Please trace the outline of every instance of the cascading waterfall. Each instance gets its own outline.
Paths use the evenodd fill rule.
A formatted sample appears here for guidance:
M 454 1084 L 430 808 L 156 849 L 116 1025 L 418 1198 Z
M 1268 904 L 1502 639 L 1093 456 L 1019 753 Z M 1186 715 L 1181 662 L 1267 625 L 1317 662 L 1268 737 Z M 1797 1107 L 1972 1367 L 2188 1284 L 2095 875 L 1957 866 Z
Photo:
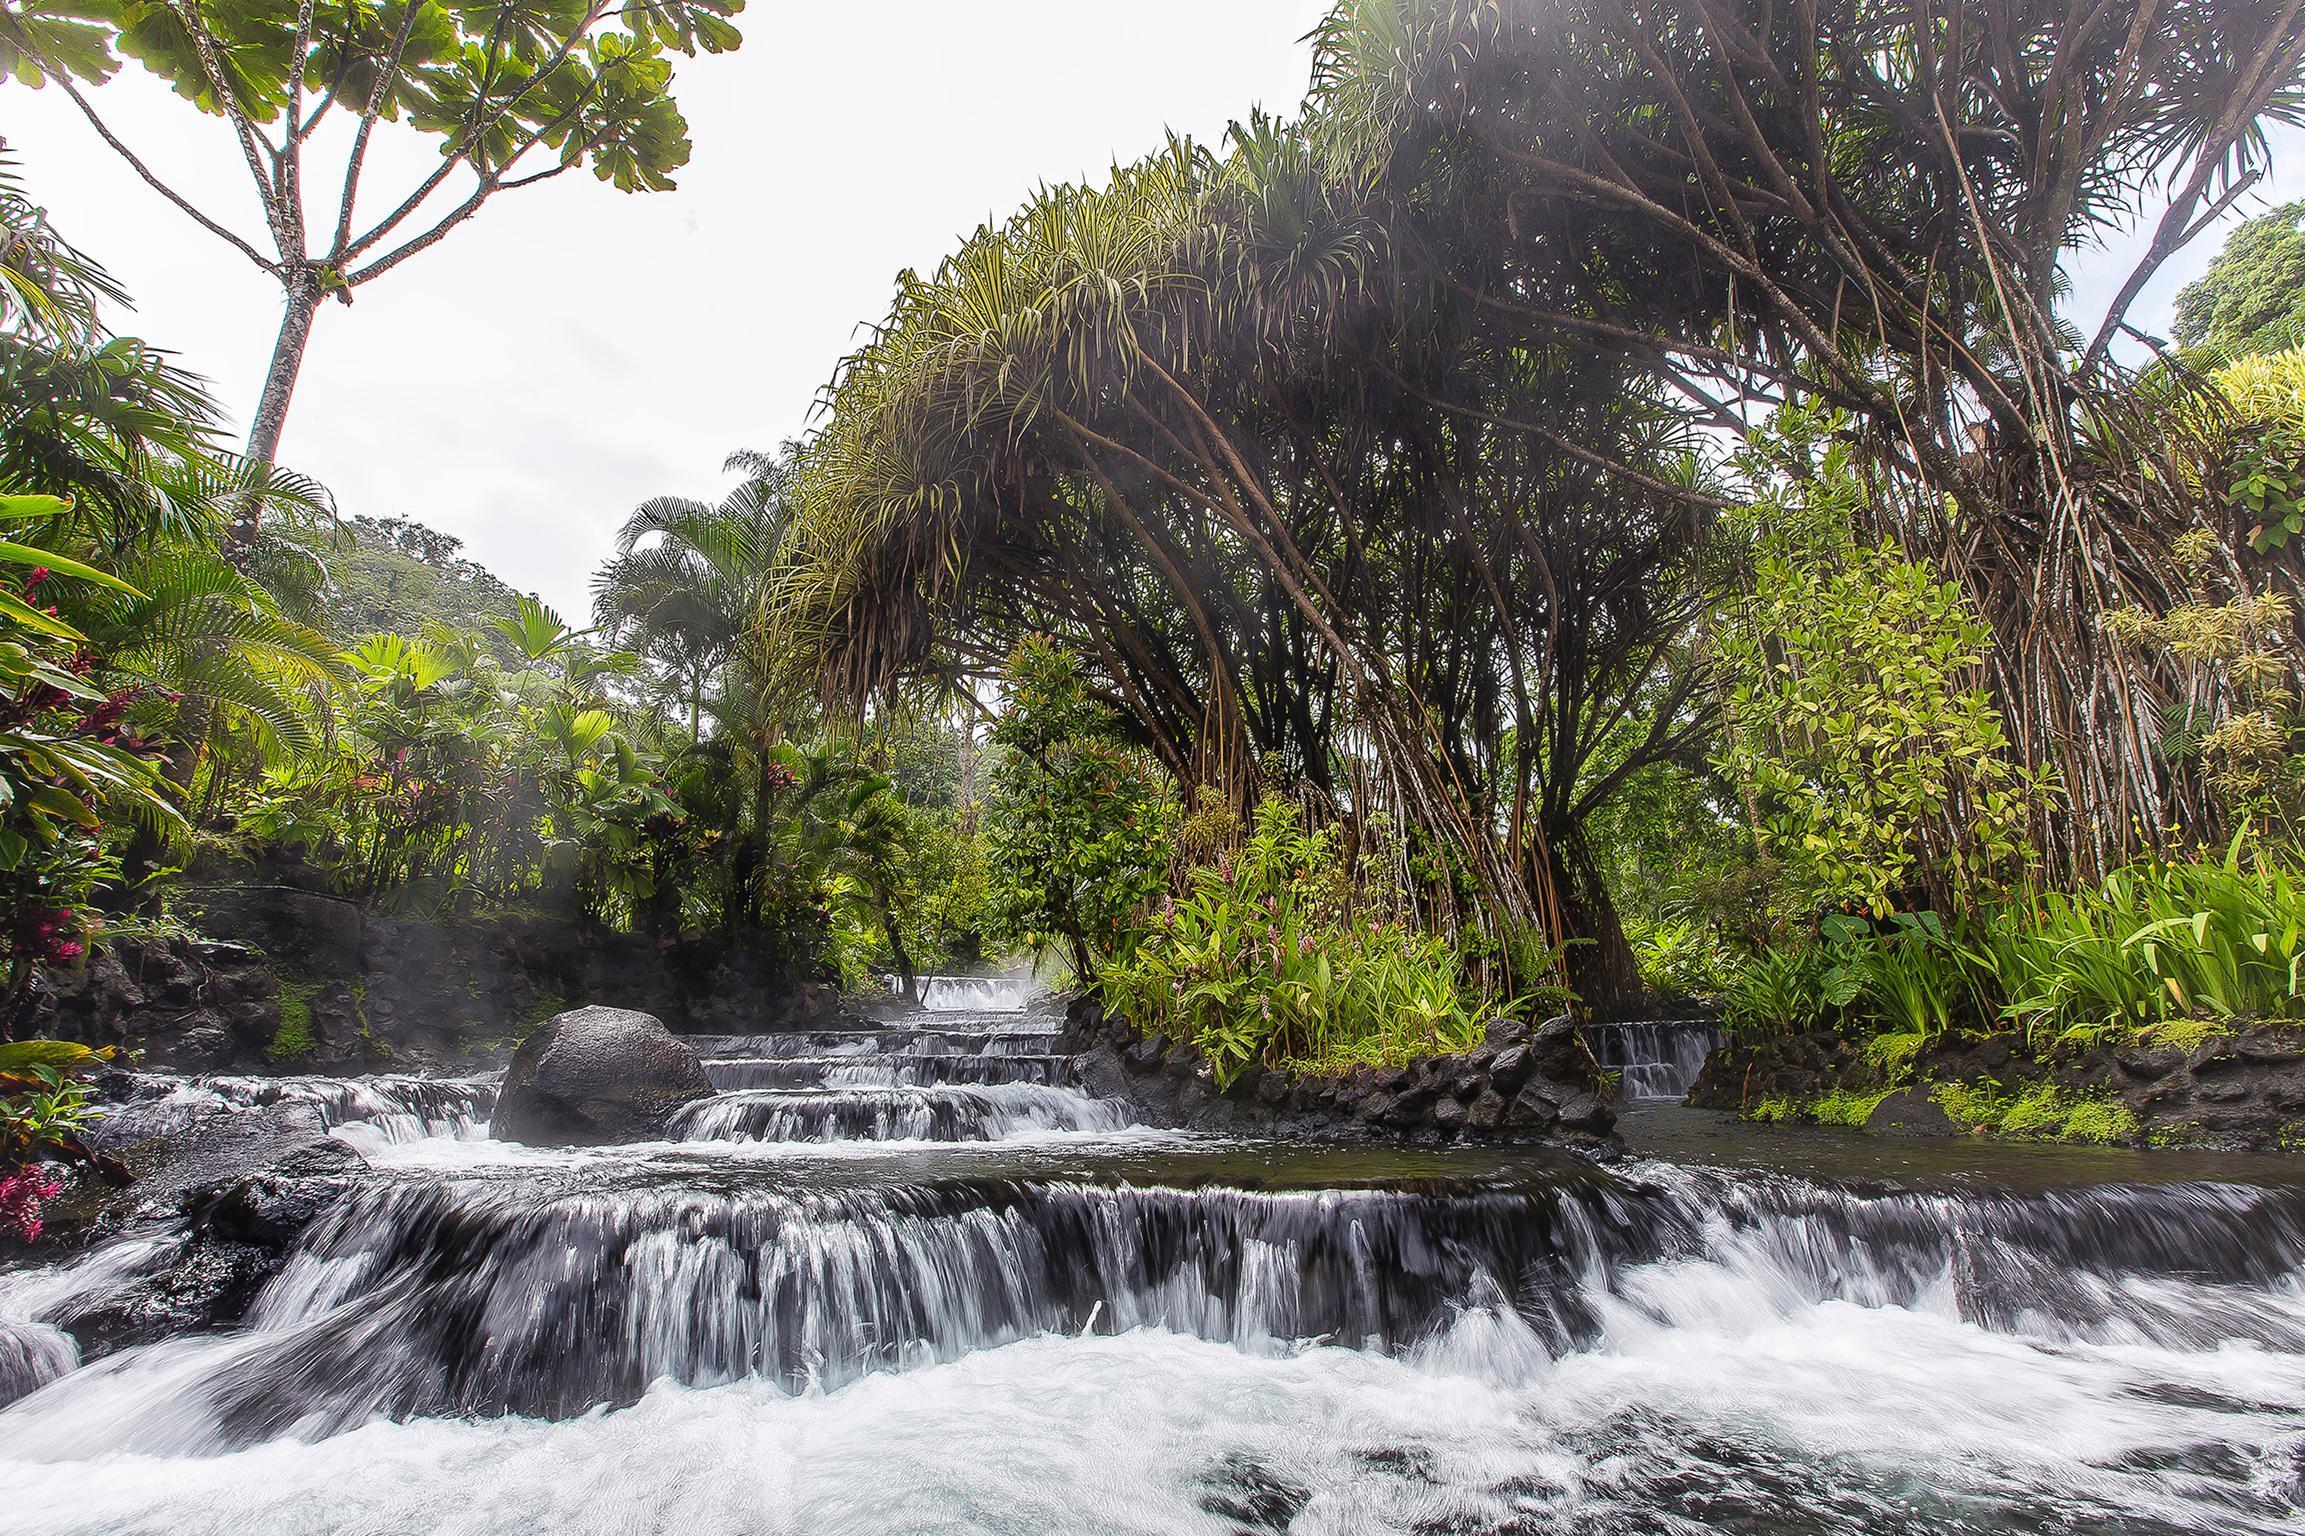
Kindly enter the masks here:
M 687 1141 L 756 1140 L 806 1142 L 911 1140 L 949 1143 L 994 1140 L 1035 1131 L 1120 1130 L 1129 1123 L 1124 1105 L 1090 1098 L 1074 1090 L 1019 1083 L 976 1087 L 884 1085 L 853 1082 L 820 1090 L 773 1089 L 727 1092 L 684 1109 L 670 1130 L 675 1139 Z
M 174 1084 L 160 1104 L 189 1108 L 211 1104 L 256 1107 L 299 1103 L 312 1106 L 334 1133 L 362 1151 L 437 1137 L 470 1137 L 482 1134 L 498 1093 L 493 1083 L 383 1074 L 358 1078 L 221 1076 L 188 1078 Z
M 1601 1067 L 1619 1074 L 1621 1095 L 1629 1100 L 1672 1100 L 1685 1098 L 1711 1054 L 1723 1041 L 1717 1022 L 1709 1019 L 1612 1022 L 1589 1025 L 1586 1032 Z
M 0 1414 L 0 1532 L 538 1531 L 851 1532 L 1846 1532 L 2293 1533 L 2305 1524 L 2305 1182 L 2265 1176 L 2078 1183 L 2029 1171 L 1867 1185 L 1637 1158 L 1608 1168 L 1542 1149 L 1371 1154 L 1131 1128 L 1125 1105 L 1081 1093 L 1051 1037 L 950 1014 L 927 1026 L 704 1040 L 718 1094 L 685 1110 L 667 1143 L 555 1153 L 476 1140 L 405 1078 L 305 1090 L 342 1134 L 401 1115 L 443 1125 L 427 1139 L 374 1143 L 375 1171 L 306 1230 L 238 1329 L 44 1367 L 54 1378 Z M 164 1225 L 59 1268 L 0 1274 L 0 1367 L 11 1336 L 52 1349 L 53 1328 L 171 1257 Z M 254 1104 L 270 1091 L 212 1081 L 183 1089 Z
M 1013 978 L 938 975 L 917 977 L 920 1006 L 927 1012 L 1019 1013 L 1026 1009 L 1030 988 L 1029 982 Z M 892 977 L 890 983 L 892 991 L 903 993 L 903 979 Z

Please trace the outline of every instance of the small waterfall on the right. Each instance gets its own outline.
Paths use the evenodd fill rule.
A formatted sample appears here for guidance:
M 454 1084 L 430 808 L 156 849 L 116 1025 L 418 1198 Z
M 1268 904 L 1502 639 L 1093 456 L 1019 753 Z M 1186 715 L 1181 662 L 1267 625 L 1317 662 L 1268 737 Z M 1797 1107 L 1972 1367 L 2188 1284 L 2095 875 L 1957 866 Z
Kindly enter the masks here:
M 1602 1068 L 1620 1074 L 1621 1097 L 1636 1101 L 1679 1100 L 1685 1098 L 1708 1058 L 1724 1039 L 1716 1020 L 1709 1018 L 1603 1022 L 1586 1026 L 1586 1036 Z

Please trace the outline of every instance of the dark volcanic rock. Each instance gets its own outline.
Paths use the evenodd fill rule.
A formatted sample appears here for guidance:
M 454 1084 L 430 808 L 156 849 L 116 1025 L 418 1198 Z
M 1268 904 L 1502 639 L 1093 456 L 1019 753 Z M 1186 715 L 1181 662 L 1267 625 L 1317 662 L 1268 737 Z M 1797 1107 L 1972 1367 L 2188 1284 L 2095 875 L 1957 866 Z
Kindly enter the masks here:
M 1250 1068 L 1219 1090 L 1204 1058 L 1192 1047 L 1157 1033 L 1139 1040 L 1122 1022 L 1108 1018 L 1096 1000 L 1082 995 L 1068 1005 L 1061 1046 L 1078 1051 L 1080 1082 L 1092 1094 L 1129 1100 L 1144 1123 L 1232 1133 L 1430 1144 L 1461 1140 L 1566 1138 L 1588 1145 L 1608 1139 L 1615 1121 L 1605 1082 L 1573 1018 L 1557 1018 L 1535 1028 L 1510 1019 L 1492 1022 L 1483 1045 L 1469 1053 L 1436 1055 L 1382 1068 L 1362 1067 L 1337 1077 L 1298 1077 L 1276 1069 Z
M 2137 1119 L 2140 1139 L 2155 1145 L 2191 1145 L 2236 1149 L 2285 1149 L 2305 1145 L 2305 1029 L 2292 1022 L 2238 1024 L 2185 1049 L 2150 1037 L 2141 1043 L 2038 1056 L 2025 1051 L 2022 1038 L 2009 1033 L 1980 1040 L 1951 1036 L 1931 1043 L 1913 1063 L 1919 1082 L 1979 1084 L 1998 1096 L 2014 1096 L 2044 1083 L 2066 1097 L 2116 1101 Z M 1861 1043 L 1832 1036 L 1813 1035 L 1730 1042 L 1711 1057 L 1688 1097 L 1694 1107 L 1745 1110 L 1769 1098 L 1810 1101 L 1838 1088 L 1877 1090 L 1887 1085 L 1863 1059 Z M 1949 1135 L 1957 1129 L 1922 1090 L 1894 1094 L 1879 1106 L 1866 1129 L 1912 1135 Z
M 121 1185 L 83 1169 L 43 1214 L 50 1229 L 42 1244 L 69 1244 L 117 1232 L 149 1230 L 156 1239 L 151 1256 L 110 1285 L 81 1295 L 51 1320 L 76 1338 L 90 1357 L 186 1332 L 236 1323 L 280 1265 L 305 1226 L 347 1194 L 367 1165 L 357 1152 L 329 1135 L 312 1105 L 290 1103 L 255 1109 L 203 1105 L 166 1134 L 130 1141 L 116 1130 L 107 1155 L 128 1180 Z
M 1865 1126 L 1865 1130 L 1878 1134 L 1913 1136 L 1949 1136 L 1957 1133 L 1957 1129 L 1944 1110 L 1926 1090 L 1906 1089 L 1887 1095 L 1874 1109 Z
M 693 1046 L 675 1036 L 654 1016 L 629 1010 L 594 1006 L 558 1014 L 529 1035 L 511 1061 L 492 1122 L 497 1138 L 548 1146 L 593 1145 L 651 1139 L 660 1135 L 677 1109 L 714 1091 Z

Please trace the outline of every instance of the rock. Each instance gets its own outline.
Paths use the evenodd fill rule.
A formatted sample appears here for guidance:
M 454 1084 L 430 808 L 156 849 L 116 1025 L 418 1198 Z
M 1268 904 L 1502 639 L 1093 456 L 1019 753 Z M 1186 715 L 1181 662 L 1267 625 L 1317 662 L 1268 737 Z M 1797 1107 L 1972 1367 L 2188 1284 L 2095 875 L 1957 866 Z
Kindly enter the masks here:
M 1562 1084 L 1590 1083 L 1595 1079 L 1597 1067 L 1574 1017 L 1564 1014 L 1545 1022 L 1528 1037 L 1529 1059 L 1535 1074 Z
M 657 1138 L 680 1107 L 714 1092 L 694 1047 L 675 1036 L 654 1015 L 593 1005 L 558 1014 L 529 1034 L 509 1065 L 491 1126 L 496 1137 L 539 1146 L 596 1145 Z
M 1469 1112 L 1467 1106 L 1455 1098 L 1443 1098 L 1432 1107 L 1430 1121 L 1438 1130 L 1453 1133 L 1463 1128 L 1469 1122 Z
M 1529 1082 L 1512 1100 L 1499 1119 L 1502 1127 L 1517 1129 L 1543 1129 L 1551 1126 L 1559 1117 L 1559 1104 L 1549 1091 L 1553 1086 L 1542 1080 Z
M 2123 1076 L 2140 1081 L 2156 1081 L 2166 1077 L 2184 1064 L 2184 1059 L 2180 1053 L 2168 1048 L 2154 1049 L 2133 1048 L 2120 1051 L 2115 1056 L 2116 1067 Z
M 1925 1090 L 1906 1089 L 1890 1094 L 1878 1103 L 1866 1123 L 1865 1129 L 1872 1134 L 1920 1137 L 1951 1136 L 1957 1134 L 1957 1129 L 1941 1106 Z
M 1518 1092 L 1527 1081 L 1535 1066 L 1528 1046 L 1513 1046 L 1496 1055 L 1490 1071 L 1490 1080 L 1497 1092 L 1509 1096 Z
M 200 1329 L 237 1323 L 308 1224 L 348 1193 L 367 1164 L 352 1148 L 328 1135 L 318 1112 L 310 1104 L 292 1103 L 253 1109 L 206 1105 L 181 1129 L 119 1147 L 116 1162 L 133 1177 L 122 1189 L 85 1176 L 49 1211 L 53 1237 L 69 1240 L 127 1227 L 184 1219 L 181 1238 L 156 1250 L 149 1264 L 109 1287 L 75 1298 L 70 1310 L 52 1317 L 92 1356 Z
M 1484 1046 L 1499 1051 L 1526 1042 L 1529 1037 L 1529 1027 L 1524 1021 L 1500 1015 L 1489 1022 L 1484 1033 Z
M 2290 1041 L 2270 1038 L 2251 1038 L 2241 1040 L 2235 1048 L 2235 1053 L 2242 1062 L 2261 1067 L 2285 1066 L 2305 1060 L 2305 1048 Z
M 188 1072 L 217 1072 L 229 1067 L 239 1050 L 234 1038 L 212 1015 L 195 1014 L 192 1018 L 199 1021 L 171 1039 L 154 1040 L 153 1056 L 163 1064 Z
M 1486 1131 L 1498 1128 L 1509 1102 L 1494 1089 L 1485 1089 L 1474 1098 L 1467 1110 L 1466 1125 L 1475 1130 Z
M 1132 1045 L 1124 1052 L 1123 1062 L 1127 1069 L 1138 1074 L 1150 1074 L 1160 1070 L 1168 1051 L 1168 1041 L 1166 1035 L 1157 1033 Z
M 1615 1117 L 1613 1109 L 1597 1094 L 1586 1093 L 1577 1095 L 1561 1106 L 1558 1123 L 1562 1129 L 1598 1136 L 1608 1135 L 1614 1125 Z
M 69 1336 L 44 1324 L 0 1321 L 0 1409 L 66 1374 L 78 1365 L 78 1350 Z

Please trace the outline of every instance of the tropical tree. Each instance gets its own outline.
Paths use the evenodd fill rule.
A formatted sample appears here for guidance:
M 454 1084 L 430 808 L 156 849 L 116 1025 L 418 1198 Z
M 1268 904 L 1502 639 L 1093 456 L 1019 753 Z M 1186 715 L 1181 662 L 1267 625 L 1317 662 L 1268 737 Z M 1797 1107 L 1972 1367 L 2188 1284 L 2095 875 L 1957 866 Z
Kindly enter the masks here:
M 306 0 L 284 7 L 225 0 L 134 0 L 115 8 L 0 0 L 0 77 L 63 90 L 112 152 L 193 222 L 277 280 L 285 293 L 284 317 L 248 438 L 247 458 L 262 464 L 274 460 L 296 379 L 322 299 L 351 302 L 355 292 L 443 239 L 498 194 L 554 178 L 581 165 L 624 192 L 664 190 L 691 153 L 684 120 L 671 98 L 671 55 L 734 50 L 742 39 L 730 20 L 743 0 L 668 0 L 618 7 L 600 1 L 548 10 L 513 5 L 445 6 L 430 0 Z M 115 126 L 95 89 L 119 70 L 125 56 L 205 113 L 222 118 L 263 213 L 264 233 L 252 236 L 160 172 Z M 440 155 L 432 169 L 381 198 L 365 182 L 380 126 L 436 140 Z M 248 498 L 238 538 L 250 537 L 263 499 Z
M 1993 633 L 1988 684 L 2025 768 L 2057 779 L 2072 814 L 2041 813 L 2032 833 L 2053 875 L 2095 875 L 2152 837 L 2197 837 L 2216 811 L 2159 751 L 2157 720 L 2183 683 L 2162 658 L 2122 645 L 2104 621 L 2131 606 L 2163 611 L 2182 600 L 2177 542 L 2199 519 L 2201 474 L 2164 408 L 2147 408 L 2116 352 L 2136 296 L 2173 255 L 2261 179 L 2270 161 L 2265 127 L 2305 112 L 2305 30 L 2295 9 L 2222 0 L 2181 8 L 1948 0 L 1902 9 L 1853 0 L 1791 8 L 1748 0 L 1345 0 L 1321 31 L 1311 128 L 1345 176 L 1379 177 L 1424 214 L 1425 247 L 1457 274 L 1499 344 L 1597 354 L 1634 367 L 1690 418 L 1740 436 L 1777 404 L 1809 401 L 1849 413 L 1852 442 L 1878 470 L 1870 527 L 1948 573 Z M 2058 313 L 2075 246 L 2129 228 L 2144 233 L 2140 255 L 2091 334 Z
M 740 451 L 730 456 L 723 469 L 743 475 L 742 482 L 717 504 L 669 496 L 646 501 L 619 527 L 614 555 L 593 577 L 595 622 L 606 635 L 659 666 L 686 700 L 691 743 L 700 738 L 705 694 L 742 642 L 757 632 L 789 523 L 792 469 L 789 456 Z
M 2305 202 L 2293 202 L 2246 221 L 2235 230 L 2203 276 L 2178 292 L 2172 326 L 2173 339 L 2186 348 L 2208 348 L 2224 360 L 2305 345 Z

